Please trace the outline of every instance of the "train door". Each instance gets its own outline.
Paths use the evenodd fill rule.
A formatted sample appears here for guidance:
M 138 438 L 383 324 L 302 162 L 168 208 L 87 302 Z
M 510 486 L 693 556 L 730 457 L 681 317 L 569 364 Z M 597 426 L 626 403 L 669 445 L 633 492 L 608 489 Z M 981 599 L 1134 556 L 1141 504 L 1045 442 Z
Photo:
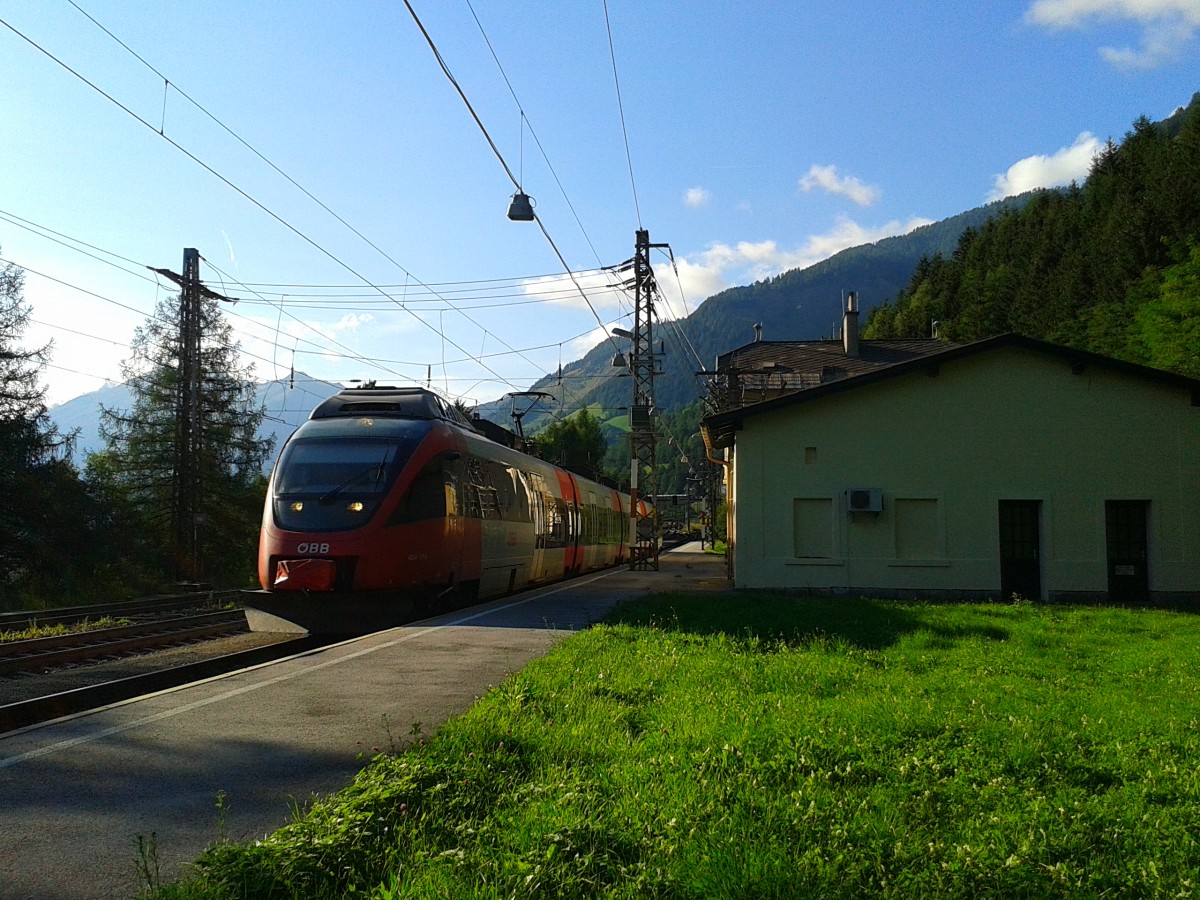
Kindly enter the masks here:
M 468 516 L 468 511 L 465 507 L 469 492 L 463 490 L 466 481 L 464 464 L 460 455 L 455 451 L 443 455 L 441 462 L 441 472 L 444 497 L 443 541 L 442 556 L 450 565 L 449 579 L 455 590 L 468 590 L 468 596 L 477 589 L 479 578 L 478 530 L 476 521 Z
M 576 479 L 570 472 L 558 470 L 558 479 L 562 502 L 561 506 L 562 528 L 561 539 L 564 552 L 563 575 L 567 576 L 578 573 L 582 565 L 580 493 Z
M 528 476 L 529 503 L 530 515 L 533 526 L 533 546 L 530 577 L 533 582 L 546 581 L 545 560 L 545 550 L 547 539 L 547 520 L 544 491 L 541 476 L 531 472 Z

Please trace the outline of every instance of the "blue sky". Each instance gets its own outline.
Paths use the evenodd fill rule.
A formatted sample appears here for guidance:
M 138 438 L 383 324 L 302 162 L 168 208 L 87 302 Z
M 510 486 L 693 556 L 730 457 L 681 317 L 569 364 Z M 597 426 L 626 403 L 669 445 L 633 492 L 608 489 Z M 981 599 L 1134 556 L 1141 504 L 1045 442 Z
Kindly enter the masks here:
M 638 227 L 671 250 L 652 259 L 665 295 L 661 315 L 684 315 L 705 297 L 1029 188 L 1084 178 L 1096 147 L 1124 136 L 1139 115 L 1163 119 L 1200 89 L 1200 0 L 995 0 L 991 2 L 735 2 L 410 0 L 416 15 L 495 145 L 494 152 L 403 2 L 0 0 L 0 256 L 27 269 L 25 291 L 34 319 L 25 344 L 55 343 L 44 381 L 55 404 L 119 379 L 134 331 L 174 287 L 144 267 L 180 269 L 183 247 L 198 248 L 207 284 L 240 301 L 226 312 L 258 379 L 286 378 L 290 367 L 332 380 L 428 381 L 454 398 L 494 399 L 579 356 L 630 311 L 630 301 L 596 270 L 631 258 Z M 536 203 L 539 223 L 510 222 L 505 214 L 514 187 L 504 165 Z

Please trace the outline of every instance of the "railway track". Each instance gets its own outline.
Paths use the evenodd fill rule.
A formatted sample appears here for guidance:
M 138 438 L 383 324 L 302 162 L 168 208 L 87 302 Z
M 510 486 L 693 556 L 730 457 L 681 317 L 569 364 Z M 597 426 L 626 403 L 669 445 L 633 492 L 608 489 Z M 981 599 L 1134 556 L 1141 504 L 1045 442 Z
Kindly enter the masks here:
M 48 671 L 64 666 L 81 664 L 154 649 L 246 631 L 248 627 L 242 610 L 225 610 L 216 612 L 154 620 L 149 622 L 76 632 L 49 637 L 0 642 L 0 676 Z
M 27 610 L 0 612 L 0 632 L 19 631 L 35 626 L 67 625 L 106 618 L 124 618 L 133 619 L 161 617 L 168 613 L 236 603 L 240 604 L 241 591 L 209 591 L 135 599 L 108 603 L 40 610 Z
M 22 631 L 34 625 L 69 627 L 106 618 L 123 620 L 123 624 L 107 628 L 91 628 L 48 637 L 0 642 L 0 696 L 23 698 L 0 705 L 0 734 L 9 731 L 274 660 L 314 647 L 323 642 L 304 637 L 229 653 L 227 646 L 244 646 L 248 631 L 243 609 L 212 609 L 240 600 L 240 591 L 205 592 L 41 611 L 27 610 L 0 614 L 0 631 Z M 179 658 L 194 660 L 179 665 Z

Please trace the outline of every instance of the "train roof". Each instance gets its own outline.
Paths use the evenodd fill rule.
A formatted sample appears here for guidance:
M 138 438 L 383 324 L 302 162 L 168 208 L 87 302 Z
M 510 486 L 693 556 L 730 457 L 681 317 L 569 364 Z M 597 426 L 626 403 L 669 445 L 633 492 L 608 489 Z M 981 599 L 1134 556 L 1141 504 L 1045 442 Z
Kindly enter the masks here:
M 346 389 L 320 403 L 308 418 L 315 419 L 366 416 L 381 418 L 401 418 L 445 421 L 474 432 L 494 442 L 510 448 L 518 448 L 519 440 L 516 434 L 500 425 L 478 417 L 469 418 L 457 407 L 447 402 L 433 391 L 418 387 L 372 386 Z
M 446 421 L 463 428 L 475 430 L 471 421 L 457 408 L 430 390 L 417 387 L 371 387 L 345 389 L 319 404 L 310 415 L 309 419 L 323 419 L 344 417 L 367 416 L 386 418 L 404 418 Z

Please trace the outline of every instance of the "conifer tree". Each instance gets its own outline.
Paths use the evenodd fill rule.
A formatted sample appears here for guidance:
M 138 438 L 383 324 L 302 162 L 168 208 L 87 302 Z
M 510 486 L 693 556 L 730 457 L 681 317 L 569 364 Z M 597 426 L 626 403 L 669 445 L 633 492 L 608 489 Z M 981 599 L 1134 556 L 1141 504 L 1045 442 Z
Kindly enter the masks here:
M 17 593 L 24 599 L 45 597 L 45 590 L 60 590 L 84 564 L 82 557 L 87 509 L 82 485 L 68 460 L 71 438 L 59 433 L 48 417 L 40 375 L 48 361 L 50 345 L 28 350 L 21 343 L 31 312 L 23 297 L 24 272 L 11 262 L 0 268 L 0 585 L 0 593 L 12 600 Z
M 261 471 L 274 442 L 256 437 L 266 411 L 254 405 L 253 369 L 239 361 L 239 349 L 215 299 L 206 296 L 199 300 L 201 336 L 197 407 L 198 432 L 196 470 L 199 474 L 198 514 L 193 522 L 195 560 L 171 537 L 178 533 L 176 494 L 181 463 L 181 364 L 183 349 L 179 327 L 182 298 L 178 295 L 158 302 L 154 315 L 135 331 L 131 355 L 123 365 L 123 373 L 134 393 L 132 410 L 102 409 L 101 433 L 107 448 L 91 468 L 104 473 L 108 489 L 121 497 L 128 513 L 141 523 L 143 540 L 152 540 L 162 574 L 175 577 L 198 576 L 203 580 L 230 586 L 246 582 L 254 568 L 254 549 L 265 484 Z

